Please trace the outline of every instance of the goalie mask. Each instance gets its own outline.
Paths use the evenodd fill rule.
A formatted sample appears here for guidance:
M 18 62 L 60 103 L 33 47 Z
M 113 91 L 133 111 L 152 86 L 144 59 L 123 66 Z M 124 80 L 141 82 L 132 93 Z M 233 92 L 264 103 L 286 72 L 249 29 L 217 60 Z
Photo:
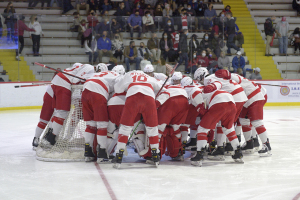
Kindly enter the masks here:
M 117 74 L 124 75 L 125 73 L 125 69 L 123 65 L 117 65 L 111 70 L 114 72 L 119 73 Z
M 98 72 L 103 72 L 108 71 L 107 65 L 103 63 L 99 63 L 95 68 L 95 71 Z
M 207 77 L 209 74 L 208 70 L 206 68 L 202 67 L 201 67 L 197 69 L 194 74 L 194 79 L 198 81 L 199 82 L 203 82 L 205 77 Z
M 193 85 L 193 81 L 192 78 L 188 77 L 184 77 L 181 81 L 181 86 L 185 87 L 186 86 Z

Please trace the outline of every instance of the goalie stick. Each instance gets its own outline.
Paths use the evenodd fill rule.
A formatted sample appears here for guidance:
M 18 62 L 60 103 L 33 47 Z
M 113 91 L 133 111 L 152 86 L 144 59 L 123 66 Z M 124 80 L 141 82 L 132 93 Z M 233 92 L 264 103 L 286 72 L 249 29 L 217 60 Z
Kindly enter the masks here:
M 56 72 L 60 72 L 66 75 L 74 77 L 84 81 L 86 81 L 86 79 L 76 76 L 72 74 L 70 74 L 66 72 L 59 70 L 56 69 L 45 65 L 37 62 L 34 62 L 34 64 L 38 65 L 45 68 L 56 71 Z

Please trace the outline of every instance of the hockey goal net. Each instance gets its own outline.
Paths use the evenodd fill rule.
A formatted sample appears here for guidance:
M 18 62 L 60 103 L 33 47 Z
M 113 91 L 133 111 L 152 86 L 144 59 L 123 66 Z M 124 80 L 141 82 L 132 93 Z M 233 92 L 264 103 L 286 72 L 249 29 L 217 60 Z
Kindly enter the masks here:
M 37 160 L 46 161 L 84 161 L 84 148 L 85 142 L 84 137 L 84 133 L 86 125 L 83 119 L 82 110 L 81 96 L 83 88 L 83 85 L 73 85 L 72 88 L 71 108 L 69 113 L 57 138 L 56 142 L 54 146 L 52 146 L 44 139 L 45 135 L 48 131 L 49 126 L 45 129 L 44 134 L 41 138 L 38 148 L 36 150 L 36 156 Z

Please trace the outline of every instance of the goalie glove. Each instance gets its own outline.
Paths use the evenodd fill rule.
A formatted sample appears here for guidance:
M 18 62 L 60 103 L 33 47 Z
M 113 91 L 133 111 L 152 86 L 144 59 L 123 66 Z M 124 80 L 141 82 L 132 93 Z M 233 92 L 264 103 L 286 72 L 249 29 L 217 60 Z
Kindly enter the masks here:
M 221 69 L 215 72 L 215 76 L 219 78 L 230 79 L 231 77 L 231 73 L 227 70 Z

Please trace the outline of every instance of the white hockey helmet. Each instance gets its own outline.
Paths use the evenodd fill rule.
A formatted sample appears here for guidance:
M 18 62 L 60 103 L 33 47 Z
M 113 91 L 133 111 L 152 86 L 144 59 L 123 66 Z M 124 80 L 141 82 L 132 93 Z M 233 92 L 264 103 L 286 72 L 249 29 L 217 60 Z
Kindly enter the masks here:
M 80 63 L 74 63 L 72 67 L 72 68 L 78 66 L 82 66 L 84 64 Z
M 188 77 L 184 77 L 181 81 L 181 86 L 186 87 L 184 86 L 193 85 L 194 82 L 193 82 L 192 78 Z
M 171 80 L 181 80 L 182 78 L 182 73 L 180 72 L 174 72 L 174 73 L 171 78 Z
M 149 73 L 154 72 L 154 68 L 152 64 L 147 64 L 144 68 L 144 70 L 143 70 L 145 73 Z
M 125 69 L 123 65 L 117 65 L 111 70 L 114 72 L 119 73 L 117 74 L 124 75 L 125 73 Z
M 107 65 L 103 63 L 99 63 L 95 68 L 95 71 L 98 72 L 103 72 L 108 71 Z
M 209 73 L 207 69 L 208 68 L 202 67 L 201 67 L 197 69 L 194 74 L 194 79 L 201 81 L 207 76 L 209 75 Z

